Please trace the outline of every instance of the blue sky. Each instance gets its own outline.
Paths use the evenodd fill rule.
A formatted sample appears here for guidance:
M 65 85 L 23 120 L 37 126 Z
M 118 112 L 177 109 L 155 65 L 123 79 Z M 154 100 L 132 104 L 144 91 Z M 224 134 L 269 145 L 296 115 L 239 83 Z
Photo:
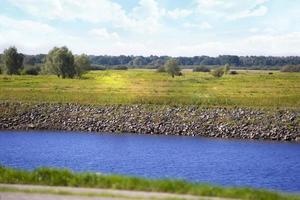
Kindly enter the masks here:
M 111 55 L 160 55 L 183 56 L 208 55 L 213 56 L 224 54 L 249 55 L 263 55 L 286 56 L 300 54 L 300 0 L 294 0 L 155 0 L 0 0 L 0 51 L 14 44 L 21 52 L 29 54 L 46 53 L 53 47 L 66 45 L 76 54 L 84 53 L 98 55 L 102 54 Z

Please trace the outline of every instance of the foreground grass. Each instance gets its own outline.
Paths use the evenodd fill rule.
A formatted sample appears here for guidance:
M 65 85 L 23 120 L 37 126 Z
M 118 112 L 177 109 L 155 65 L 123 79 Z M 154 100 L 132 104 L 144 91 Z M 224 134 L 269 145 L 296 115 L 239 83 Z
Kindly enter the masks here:
M 139 70 L 117 71 L 109 70 L 107 71 L 95 71 L 87 73 L 81 80 L 75 79 L 60 79 L 54 76 L 8 76 L 0 75 L 0 100 L 5 101 L 40 102 L 80 103 L 81 104 L 167 104 L 172 105 L 185 104 L 189 104 L 209 106 L 274 107 L 289 107 L 300 108 L 300 73 L 287 73 L 275 72 L 271 75 L 265 71 L 239 71 L 239 75 L 226 75 L 221 78 L 214 78 L 208 73 L 185 71 L 183 76 L 173 78 L 164 73 L 158 73 L 152 70 Z
M 71 186 L 76 187 L 97 188 L 108 189 L 129 190 L 155 192 L 164 192 L 180 194 L 189 194 L 199 196 L 224 197 L 245 199 L 262 200 L 275 200 L 279 199 L 294 200 L 299 200 L 300 196 L 290 196 L 268 191 L 245 188 L 224 188 L 215 186 L 200 184 L 196 184 L 178 180 L 149 180 L 140 178 L 111 175 L 99 175 L 91 173 L 74 173 L 67 170 L 63 170 L 46 168 L 40 168 L 33 171 L 26 171 L 0 167 L 0 183 L 15 184 L 30 184 L 54 186 Z

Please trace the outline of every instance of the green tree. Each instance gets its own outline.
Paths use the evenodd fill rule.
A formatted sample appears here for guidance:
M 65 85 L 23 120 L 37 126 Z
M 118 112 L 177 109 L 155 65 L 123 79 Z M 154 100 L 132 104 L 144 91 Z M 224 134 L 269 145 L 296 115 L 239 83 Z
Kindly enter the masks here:
M 172 76 L 174 79 L 174 76 L 179 76 L 181 74 L 181 70 L 179 66 L 178 65 L 177 61 L 175 59 L 171 59 L 167 61 L 165 65 L 166 72 Z
M 67 78 L 73 78 L 76 74 L 76 72 L 74 64 L 74 57 L 71 51 L 66 47 L 62 47 L 60 48 L 54 47 L 48 54 L 46 60 L 46 67 L 50 73 L 52 73 L 58 76 L 58 77 Z
M 8 74 L 10 75 L 15 74 L 20 74 L 20 70 L 22 69 L 23 65 L 23 61 L 24 57 L 23 54 L 18 53 L 16 47 L 11 47 L 9 48 L 4 50 L 3 58 L 4 66 L 4 71 Z
M 227 74 L 229 73 L 230 69 L 230 65 L 228 64 L 227 63 L 224 67 L 224 73 Z
M 76 75 L 77 77 L 81 77 L 82 75 L 83 74 L 90 69 L 90 62 L 88 56 L 84 54 L 77 56 L 75 56 L 75 69 Z
M 215 77 L 219 78 L 223 76 L 224 74 L 224 68 L 220 67 L 221 68 L 218 68 L 212 71 L 211 74 Z

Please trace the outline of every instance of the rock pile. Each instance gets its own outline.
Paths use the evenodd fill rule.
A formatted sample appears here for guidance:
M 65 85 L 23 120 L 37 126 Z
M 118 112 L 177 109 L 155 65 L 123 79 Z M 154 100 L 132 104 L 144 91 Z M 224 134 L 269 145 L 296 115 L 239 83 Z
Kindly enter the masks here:
M 207 108 L 192 106 L 179 106 L 175 107 L 156 105 L 119 105 L 97 106 L 70 104 L 41 104 L 33 105 L 21 103 L 12 103 L 2 102 L 0 105 L 0 130 L 54 130 L 77 131 L 124 133 L 151 134 L 177 135 L 192 136 L 199 136 L 225 138 L 254 139 L 279 140 L 282 141 L 300 141 L 300 112 L 293 110 L 270 110 L 247 108 Z

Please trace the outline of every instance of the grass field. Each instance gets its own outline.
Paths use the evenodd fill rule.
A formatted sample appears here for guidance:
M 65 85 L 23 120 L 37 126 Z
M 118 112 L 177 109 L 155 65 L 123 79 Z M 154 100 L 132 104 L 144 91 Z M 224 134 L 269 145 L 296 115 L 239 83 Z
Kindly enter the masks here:
M 190 104 L 208 106 L 234 106 L 249 107 L 247 106 L 259 107 L 282 108 L 287 107 L 300 108 L 300 73 L 288 73 L 274 72 L 270 76 L 269 71 L 239 71 L 239 75 L 226 75 L 221 78 L 214 78 L 210 73 L 194 73 L 190 71 L 184 71 L 183 76 L 173 78 L 164 73 L 158 73 L 152 70 L 138 70 L 118 71 L 108 70 L 106 71 L 93 71 L 84 75 L 83 79 L 60 79 L 55 76 L 8 76 L 0 75 L 0 100 L 7 101 L 38 102 L 54 102 L 69 103 L 92 104 L 175 104 Z
M 26 171 L 7 168 L 0 166 L 0 183 L 13 184 L 29 184 L 38 185 L 61 186 L 66 186 L 90 188 L 115 189 L 122 190 L 144 191 L 151 192 L 164 192 L 180 194 L 189 194 L 199 196 L 223 197 L 244 199 L 259 200 L 299 200 L 300 197 L 295 195 L 279 194 L 279 193 L 262 190 L 243 188 L 226 188 L 202 184 L 191 183 L 178 180 L 149 180 L 141 178 L 112 175 L 99 175 L 91 173 L 74 173 L 64 169 L 58 169 L 40 168 L 33 171 Z

